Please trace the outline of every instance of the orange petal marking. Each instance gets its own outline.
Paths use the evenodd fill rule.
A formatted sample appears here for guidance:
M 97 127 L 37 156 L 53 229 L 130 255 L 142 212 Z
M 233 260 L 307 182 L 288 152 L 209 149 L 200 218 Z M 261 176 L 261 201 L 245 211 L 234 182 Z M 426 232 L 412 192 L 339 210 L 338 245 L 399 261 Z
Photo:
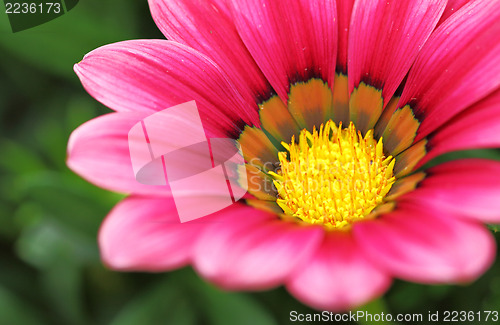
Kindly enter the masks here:
M 247 175 L 248 192 L 257 198 L 261 200 L 270 201 L 276 201 L 277 195 L 276 189 L 273 184 L 273 179 L 268 175 L 263 173 L 258 167 L 248 164 L 244 166 L 240 166 L 238 173 L 242 173 L 246 171 Z
M 350 115 L 351 121 L 355 124 L 356 128 L 364 134 L 370 129 L 372 129 L 378 120 L 383 110 L 383 104 L 382 91 L 375 88 L 364 83 L 360 83 L 360 85 L 352 92 L 349 103 Z
M 380 138 L 383 134 L 392 116 L 398 107 L 398 105 L 400 97 L 395 96 L 397 97 L 392 97 L 386 107 L 383 111 L 374 129 L 374 133 L 377 138 Z M 384 137 L 384 141 L 385 143 L 385 139 Z
M 420 172 L 398 180 L 394 183 L 385 200 L 387 201 L 391 201 L 402 195 L 414 190 L 417 187 L 418 183 L 424 179 L 426 175 L 424 172 Z
M 279 144 L 282 141 L 290 141 L 291 137 L 300 131 L 294 119 L 282 101 L 278 96 L 274 96 L 263 103 L 259 104 L 260 111 L 259 112 L 262 128 L 264 129 L 276 139 Z
M 389 153 L 394 156 L 411 146 L 416 136 L 417 131 L 421 123 L 416 119 L 410 106 L 407 105 L 402 108 L 395 111 L 382 135 L 384 140 L 384 144 Z
M 396 178 L 400 178 L 408 174 L 413 171 L 415 167 L 421 159 L 425 156 L 427 152 L 426 147 L 427 143 L 427 139 L 423 139 L 401 153 L 396 157 L 396 163 L 394 169 L 394 173 Z
M 260 129 L 254 127 L 246 126 L 239 138 L 238 141 L 241 147 L 244 158 L 247 162 L 253 165 L 258 166 L 265 171 L 273 171 L 279 165 L 278 152 L 277 148 L 272 144 L 264 132 Z
M 348 80 L 346 75 L 340 74 L 336 74 L 334 82 L 333 97 L 333 104 L 332 111 L 328 119 L 331 119 L 336 122 L 337 126 L 341 121 L 343 125 L 349 125 L 350 120 L 349 111 L 349 101 Z
M 264 210 L 278 215 L 282 215 L 283 213 L 282 209 L 275 203 L 277 202 L 266 201 L 255 199 L 247 199 L 246 202 L 249 205 L 254 207 L 258 209 Z
M 299 82 L 291 86 L 289 96 L 288 105 L 288 109 L 296 121 L 301 130 L 304 129 L 312 130 L 314 126 L 319 127 L 325 120 L 328 114 L 332 111 L 333 99 L 332 91 L 326 82 L 319 79 L 311 79 L 306 82 Z M 290 139 L 285 139 L 285 142 L 289 142 Z

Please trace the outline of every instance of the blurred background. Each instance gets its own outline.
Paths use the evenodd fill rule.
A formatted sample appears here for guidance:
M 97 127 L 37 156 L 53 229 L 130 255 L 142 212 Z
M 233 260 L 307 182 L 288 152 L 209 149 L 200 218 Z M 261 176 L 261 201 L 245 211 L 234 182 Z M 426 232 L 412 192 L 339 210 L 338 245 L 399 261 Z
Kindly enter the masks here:
M 313 311 L 295 300 L 282 288 L 264 292 L 250 293 L 224 292 L 203 281 L 189 268 L 163 274 L 121 273 L 106 269 L 100 261 L 96 238 L 101 221 L 122 195 L 105 191 L 90 184 L 71 172 L 65 165 L 67 140 L 72 130 L 89 119 L 111 111 L 92 98 L 84 91 L 72 69 L 73 64 L 94 48 L 108 43 L 135 38 L 163 38 L 151 18 L 146 0 L 82 0 L 74 9 L 62 16 L 41 26 L 12 34 L 2 3 L 0 15 L 0 324 L 76 324 L 148 325 L 153 324 L 204 324 L 223 325 L 246 324 L 289 324 L 290 312 L 309 313 Z M 425 319 L 429 311 L 469 311 L 500 310 L 500 265 L 499 261 L 475 283 L 462 286 L 426 286 L 397 281 L 385 297 L 360 309 L 373 312 L 422 313 Z M 459 155 L 500 159 L 499 151 L 483 150 L 450 155 L 440 160 L 456 159 Z M 495 226 L 490 226 L 498 241 L 500 237 Z

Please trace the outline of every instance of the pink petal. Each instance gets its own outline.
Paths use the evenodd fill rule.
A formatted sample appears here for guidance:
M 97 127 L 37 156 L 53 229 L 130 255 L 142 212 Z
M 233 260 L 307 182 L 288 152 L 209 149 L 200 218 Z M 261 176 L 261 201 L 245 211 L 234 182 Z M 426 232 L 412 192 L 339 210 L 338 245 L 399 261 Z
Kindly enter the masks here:
M 455 13 L 462 7 L 468 3 L 475 0 L 448 0 L 445 10 L 442 15 L 438 24 L 438 26 L 451 16 L 451 15 Z
M 132 196 L 124 200 L 113 209 L 102 224 L 99 234 L 99 244 L 102 258 L 105 264 L 114 269 L 123 270 L 162 271 L 178 268 L 189 263 L 192 249 L 196 241 L 196 236 L 207 223 L 206 218 L 199 221 L 186 223 L 180 223 L 172 198 L 161 198 Z
M 131 128 L 148 115 L 144 113 L 134 112 L 123 112 L 104 115 L 83 124 L 74 131 L 69 139 L 67 165 L 75 172 L 90 182 L 100 187 L 119 192 L 162 195 L 169 194 L 170 190 L 168 186 L 160 186 L 144 185 L 137 182 L 133 171 L 129 149 L 128 134 Z
M 409 194 L 409 199 L 423 205 L 428 205 L 450 213 L 468 218 L 486 222 L 496 223 L 500 223 L 500 162 L 496 161 L 477 159 L 465 159 L 445 163 L 432 168 L 427 171 L 428 175 L 419 185 L 416 191 Z
M 171 194 L 175 198 L 179 213 L 183 221 L 208 214 L 232 203 L 231 195 L 238 201 L 246 192 L 246 188 L 239 187 L 234 181 L 237 177 L 237 167 L 244 167 L 244 160 L 234 145 L 236 140 L 221 138 L 213 138 L 208 141 L 193 101 L 144 117 L 145 113 L 131 112 L 113 113 L 98 118 L 86 123 L 77 129 L 71 136 L 68 147 L 68 166 L 80 175 L 99 186 L 122 192 L 160 195 Z M 193 202 L 203 203 L 193 205 Z
M 462 112 L 440 128 L 434 134 L 430 136 L 428 146 L 429 152 L 419 164 L 418 167 L 438 156 L 447 152 L 470 149 L 491 148 L 500 147 L 500 89 L 496 91 Z
M 331 232 L 325 238 L 322 244 L 309 260 L 296 269 L 287 282 L 287 288 L 292 294 L 305 303 L 319 310 L 343 311 L 357 307 L 365 303 L 384 292 L 391 283 L 391 278 L 365 258 L 361 249 L 350 233 L 338 232 Z
M 411 67 L 420 49 L 434 29 L 446 5 L 446 0 L 418 0 L 398 1 L 376 0 L 359 0 L 354 4 L 349 35 L 349 92 L 358 87 L 361 81 L 383 90 L 382 94 L 386 105 Z
M 354 0 L 336 0 L 337 9 L 338 31 L 338 42 L 337 65 L 337 70 L 347 76 L 348 49 L 348 40 L 349 30 L 354 2 Z
M 187 45 L 208 56 L 227 73 L 239 93 L 243 95 L 247 102 L 254 105 L 268 95 L 270 86 L 238 35 L 229 9 L 225 1 L 221 0 L 212 1 L 200 0 L 149 0 L 150 7 L 153 18 L 160 29 L 168 39 Z M 259 99 L 255 98 L 260 95 Z
M 319 77 L 328 82 L 332 87 L 336 63 L 337 37 L 336 7 L 334 0 L 321 0 L 317 1 L 301 0 L 296 1 L 244 0 L 232 0 L 235 23 L 241 38 L 266 77 L 282 100 L 286 103 L 290 84 L 297 81 L 305 81 L 313 77 Z
M 245 289 L 258 290 L 277 286 L 311 254 L 320 242 L 324 232 L 321 227 L 305 227 L 280 220 L 276 215 L 248 207 L 237 209 L 231 215 L 227 212 L 228 217 L 216 224 L 211 225 L 200 237 L 194 253 L 194 266 L 202 275 L 222 287 L 229 289 Z
M 444 283 L 467 282 L 475 279 L 483 273 L 493 262 L 495 255 L 495 243 L 492 236 L 486 228 L 474 222 L 464 221 L 449 215 L 444 211 L 423 205 L 416 205 L 400 202 L 396 210 L 375 220 L 356 223 L 352 229 L 355 237 L 372 261 L 394 276 L 407 280 L 428 283 Z
M 95 98 L 107 106 L 118 111 L 136 111 L 153 113 L 175 105 L 195 100 L 203 120 L 232 135 L 236 136 L 245 124 L 259 123 L 257 110 L 244 101 L 217 66 L 205 56 L 186 46 L 176 43 L 163 40 L 136 40 L 116 43 L 101 47 L 87 54 L 82 61 L 75 66 L 75 70 L 86 90 Z
M 500 1 L 473 1 L 462 7 L 459 11 L 444 22 L 431 36 L 421 52 L 410 72 L 399 104 L 401 108 L 408 103 L 412 106 L 417 117 L 422 120 L 415 143 L 445 123 L 452 117 L 479 100 L 483 98 L 500 86 L 500 43 L 498 37 L 500 30 Z

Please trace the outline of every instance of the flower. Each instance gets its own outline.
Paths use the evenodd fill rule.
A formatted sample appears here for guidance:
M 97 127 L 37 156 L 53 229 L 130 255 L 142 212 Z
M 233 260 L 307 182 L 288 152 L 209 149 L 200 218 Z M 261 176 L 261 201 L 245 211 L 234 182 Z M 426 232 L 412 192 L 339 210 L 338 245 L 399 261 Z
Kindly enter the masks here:
M 385 292 L 394 278 L 425 283 L 460 283 L 474 280 L 490 266 L 496 253 L 493 237 L 482 222 L 500 222 L 500 162 L 477 159 L 451 161 L 426 170 L 418 169 L 437 155 L 457 150 L 500 146 L 500 2 L 487 0 L 323 0 L 319 1 L 225 0 L 149 0 L 153 18 L 168 40 L 132 40 L 104 46 L 89 53 L 74 69 L 86 90 L 96 99 L 116 111 L 85 123 L 72 134 L 68 147 L 68 166 L 97 186 L 131 194 L 111 211 L 100 229 L 99 244 L 104 262 L 113 269 L 164 271 L 192 264 L 200 275 L 222 287 L 237 290 L 267 289 L 283 284 L 298 299 L 315 308 L 337 311 L 356 307 Z M 133 125 L 154 112 L 195 99 L 209 136 L 237 138 L 244 152 L 250 181 L 248 198 L 197 222 L 179 223 L 168 186 L 145 186 L 135 181 L 128 150 L 127 133 Z

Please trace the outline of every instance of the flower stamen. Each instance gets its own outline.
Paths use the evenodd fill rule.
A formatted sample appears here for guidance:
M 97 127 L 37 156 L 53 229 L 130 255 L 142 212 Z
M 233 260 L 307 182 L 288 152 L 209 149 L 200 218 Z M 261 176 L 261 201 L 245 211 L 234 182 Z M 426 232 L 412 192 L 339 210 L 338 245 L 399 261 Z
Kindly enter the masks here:
M 306 130 L 301 131 L 297 144 L 293 136 L 290 144 L 282 143 L 287 151 L 278 153 L 281 167 L 277 172 L 268 172 L 274 179 L 274 183 L 278 191 L 277 203 L 285 213 L 296 217 L 311 224 L 321 224 L 328 228 L 342 228 L 368 215 L 375 207 L 381 203 L 395 181 L 393 174 L 395 160 L 392 156 L 384 157 L 382 138 L 377 142 L 373 137 L 373 130 L 369 130 L 364 137 L 351 122 L 348 128 L 342 129 L 342 123 L 338 126 L 331 120 L 318 129 L 314 128 L 312 133 Z

